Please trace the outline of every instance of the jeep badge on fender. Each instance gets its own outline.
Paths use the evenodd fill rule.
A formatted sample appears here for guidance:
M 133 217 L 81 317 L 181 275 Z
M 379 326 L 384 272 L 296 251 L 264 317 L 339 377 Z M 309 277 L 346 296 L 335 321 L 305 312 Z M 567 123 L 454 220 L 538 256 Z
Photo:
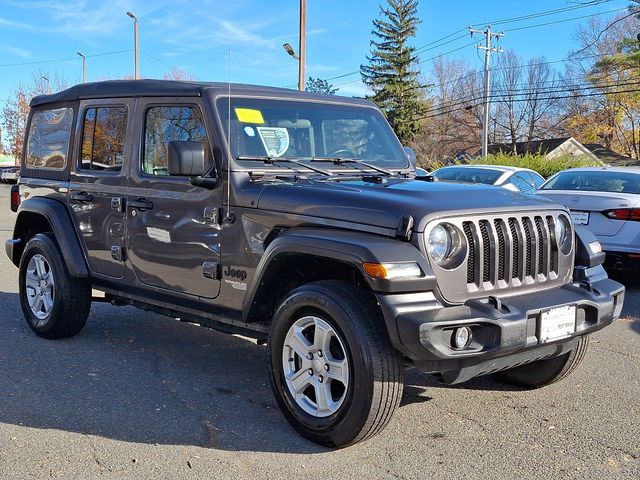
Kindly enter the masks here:
M 266 346 L 272 390 L 286 418 L 301 435 L 326 446 L 342 447 L 362 441 L 382 431 L 401 401 L 405 366 L 440 375 L 443 382 L 456 383 L 490 373 L 505 382 L 536 389 L 565 378 L 583 360 L 591 332 L 599 331 L 621 315 L 625 287 L 608 278 L 602 267 L 604 257 L 590 231 L 572 224 L 568 209 L 538 196 L 524 196 L 504 189 L 416 179 L 415 166 L 378 108 L 367 100 L 256 86 L 149 80 L 88 83 L 32 99 L 21 167 L 15 230 L 5 249 L 18 270 L 21 305 L 29 327 L 43 338 L 65 338 L 79 334 L 86 323 L 95 289 L 115 305 L 131 305 L 255 339 Z

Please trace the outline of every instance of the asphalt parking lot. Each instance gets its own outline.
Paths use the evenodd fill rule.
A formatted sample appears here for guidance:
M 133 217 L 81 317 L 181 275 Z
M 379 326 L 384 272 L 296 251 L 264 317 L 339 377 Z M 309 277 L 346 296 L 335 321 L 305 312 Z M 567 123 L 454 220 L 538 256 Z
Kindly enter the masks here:
M 94 304 L 87 327 L 77 338 L 61 341 L 45 341 L 33 335 L 22 318 L 17 293 L 17 270 L 1 251 L 0 260 L 0 478 L 140 479 L 223 478 L 395 478 L 492 479 L 513 478 L 640 479 L 640 279 L 624 278 L 628 291 L 623 320 L 594 335 L 585 361 L 569 379 L 541 390 L 529 391 L 505 386 L 485 377 L 455 387 L 440 385 L 433 377 L 409 371 L 402 404 L 388 428 L 369 442 L 339 451 L 326 450 L 299 437 L 280 414 L 268 384 L 264 347 L 242 338 L 229 336 L 134 309 Z M 15 215 L 8 211 L 8 186 L 0 186 L 0 241 L 11 235 Z

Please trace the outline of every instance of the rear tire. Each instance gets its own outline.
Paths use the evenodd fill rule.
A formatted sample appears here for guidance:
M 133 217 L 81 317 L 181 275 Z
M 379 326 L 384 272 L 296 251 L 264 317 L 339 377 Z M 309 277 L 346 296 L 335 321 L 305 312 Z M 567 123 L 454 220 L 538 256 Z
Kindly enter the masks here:
M 20 261 L 19 270 L 19 291 L 22 310 L 29 326 L 38 336 L 49 339 L 69 338 L 78 334 L 85 326 L 91 304 L 91 286 L 86 280 L 71 277 L 52 233 L 36 234 L 28 241 Z
M 560 356 L 549 359 L 541 360 L 493 374 L 495 378 L 505 383 L 531 388 L 538 388 L 552 384 L 563 379 L 573 372 L 582 361 L 586 353 L 589 343 L 589 337 L 586 335 L 579 338 L 577 345 L 570 351 Z
M 403 368 L 400 356 L 391 345 L 381 313 L 372 295 L 342 281 L 320 281 L 301 286 L 290 293 L 278 309 L 273 320 L 267 349 L 272 389 L 282 411 L 289 422 L 301 435 L 316 443 L 331 447 L 344 447 L 367 439 L 381 431 L 388 423 L 400 402 L 403 388 Z

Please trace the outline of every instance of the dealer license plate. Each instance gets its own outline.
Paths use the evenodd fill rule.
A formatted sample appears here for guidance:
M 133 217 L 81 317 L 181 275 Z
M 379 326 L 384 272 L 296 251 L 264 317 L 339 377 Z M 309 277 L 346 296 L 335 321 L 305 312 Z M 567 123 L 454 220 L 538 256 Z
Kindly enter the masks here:
M 571 211 L 570 213 L 572 221 L 574 225 L 587 225 L 589 222 L 589 212 L 577 211 Z
M 542 343 L 565 337 L 575 332 L 576 313 L 576 309 L 575 305 L 552 308 L 552 309 L 540 313 L 540 342 Z

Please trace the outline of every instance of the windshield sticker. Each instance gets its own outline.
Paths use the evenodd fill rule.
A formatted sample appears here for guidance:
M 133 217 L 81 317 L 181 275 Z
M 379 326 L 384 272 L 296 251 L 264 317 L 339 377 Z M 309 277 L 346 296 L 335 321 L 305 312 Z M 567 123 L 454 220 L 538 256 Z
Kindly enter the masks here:
M 265 122 L 261 111 L 256 109 L 240 108 L 236 107 L 235 112 L 239 121 L 243 123 L 258 124 L 265 124 Z
M 287 150 L 289 148 L 290 142 L 289 134 L 287 129 L 283 127 L 257 127 L 258 133 L 261 139 L 266 152 L 269 157 L 281 157 Z
M 243 130 L 244 130 L 245 134 L 250 137 L 255 137 L 255 132 L 254 128 L 249 126 L 245 126 Z

